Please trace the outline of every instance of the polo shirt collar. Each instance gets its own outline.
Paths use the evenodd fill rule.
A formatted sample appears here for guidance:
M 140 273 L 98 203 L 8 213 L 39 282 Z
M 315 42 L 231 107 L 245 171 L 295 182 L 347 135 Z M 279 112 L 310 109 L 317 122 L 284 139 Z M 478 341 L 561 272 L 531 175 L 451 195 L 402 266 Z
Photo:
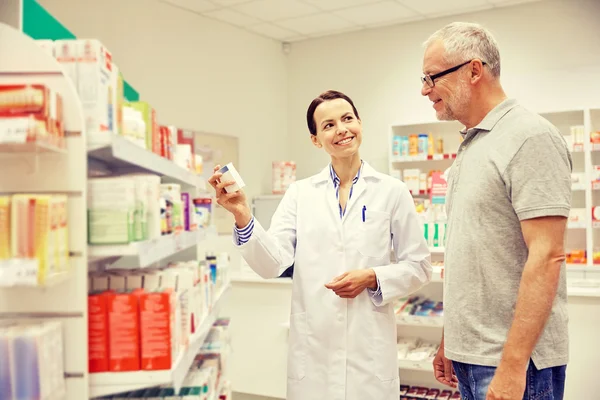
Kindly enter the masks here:
M 460 131 L 461 135 L 464 137 L 471 132 L 482 131 L 491 131 L 498 122 L 513 108 L 518 105 L 517 99 L 505 99 L 490 111 L 478 125 L 472 128 L 468 129 L 464 129 Z

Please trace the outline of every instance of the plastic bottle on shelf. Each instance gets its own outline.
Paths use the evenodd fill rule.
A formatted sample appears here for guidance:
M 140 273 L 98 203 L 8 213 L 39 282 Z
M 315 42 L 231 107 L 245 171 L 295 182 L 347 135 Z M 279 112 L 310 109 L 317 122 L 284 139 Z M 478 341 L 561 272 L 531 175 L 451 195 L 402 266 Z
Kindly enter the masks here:
M 395 135 L 393 136 L 392 145 L 392 154 L 394 157 L 398 157 L 400 154 L 400 147 L 401 137 L 397 135 Z
M 444 154 L 444 149 L 443 138 L 439 137 L 437 140 L 436 153 L 439 154 Z
M 410 156 L 414 156 L 418 154 L 419 143 L 419 139 L 417 134 L 411 134 L 409 137 L 409 154 Z
M 406 136 L 401 136 L 400 139 L 400 156 L 404 157 L 409 155 L 409 138 Z
M 426 136 L 428 136 L 428 152 L 427 154 L 431 156 L 434 154 L 434 140 L 432 135 L 430 134 Z
M 421 155 L 427 155 L 428 153 L 428 135 L 424 133 L 422 133 L 418 135 L 418 154 Z

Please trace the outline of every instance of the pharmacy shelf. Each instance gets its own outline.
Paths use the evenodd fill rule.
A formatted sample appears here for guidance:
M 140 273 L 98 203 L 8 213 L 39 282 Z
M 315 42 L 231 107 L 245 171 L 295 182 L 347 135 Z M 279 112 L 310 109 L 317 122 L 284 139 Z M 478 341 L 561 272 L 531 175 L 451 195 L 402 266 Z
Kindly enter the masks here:
M 48 143 L 41 141 L 36 142 L 20 143 L 14 143 L 0 142 L 0 154 L 6 154 L 23 153 L 28 154 L 47 153 L 51 153 L 66 154 L 67 152 L 66 148 L 56 146 L 56 145 Z M 0 140 L 2 137 L 2 133 L 1 131 L 2 127 L 0 123 Z
M 90 389 L 90 397 L 96 397 L 105 396 L 162 385 L 172 385 L 177 393 L 180 390 L 183 382 L 195 358 L 203 344 L 218 316 L 223 298 L 230 286 L 228 283 L 223 285 L 216 297 L 211 310 L 209 314 L 200 325 L 197 332 L 191 338 L 188 347 L 180 354 L 171 370 L 157 371 L 144 371 L 105 373 L 93 373 L 89 375 Z
M 403 359 L 399 358 L 398 363 L 399 369 L 420 371 L 433 372 L 433 360 L 413 360 Z
M 587 223 L 584 221 L 575 221 L 573 222 L 568 222 L 568 226 L 567 224 L 568 229 L 586 229 L 587 227 Z
M 95 137 L 93 142 L 88 141 L 88 154 L 89 158 L 105 163 L 108 168 L 112 170 L 121 170 L 129 172 L 138 171 L 158 174 L 167 179 L 182 184 L 191 186 L 202 190 L 206 190 L 206 183 L 202 177 L 177 165 L 173 161 L 160 156 L 139 146 L 122 136 L 110 134 L 108 134 L 103 137 Z
M 391 158 L 391 162 L 396 163 L 421 162 L 430 161 L 434 161 L 451 160 L 456 158 L 456 153 L 451 153 L 449 154 L 440 154 L 428 155 L 424 154 L 408 156 L 396 156 Z
M 397 315 L 396 318 L 397 325 L 402 326 L 412 326 L 429 327 L 438 328 L 443 326 L 443 317 L 440 316 L 436 317 L 432 317 L 409 315 Z
M 53 273 L 47 276 L 41 285 L 38 280 L 38 274 L 39 268 L 37 259 L 10 259 L 6 260 L 0 260 L 0 288 L 19 288 L 32 287 L 47 288 L 55 286 L 67 280 L 71 274 L 70 268 L 64 271 Z
M 136 266 L 142 268 L 150 265 L 196 245 L 200 241 L 206 237 L 206 232 L 203 228 L 195 231 L 186 231 L 169 235 L 162 236 L 158 238 L 145 241 L 131 243 L 126 245 L 88 245 L 88 254 L 91 259 L 98 260 L 115 257 L 135 257 L 138 261 Z

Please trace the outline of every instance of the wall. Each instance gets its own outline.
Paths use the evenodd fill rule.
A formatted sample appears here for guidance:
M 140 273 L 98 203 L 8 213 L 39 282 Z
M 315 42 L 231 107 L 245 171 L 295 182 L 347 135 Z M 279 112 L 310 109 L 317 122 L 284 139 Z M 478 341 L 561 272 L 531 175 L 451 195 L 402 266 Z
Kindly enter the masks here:
M 156 108 L 159 121 L 180 127 L 214 133 L 233 135 L 240 137 L 240 171 L 244 177 L 249 195 L 270 192 L 271 161 L 288 158 L 285 142 L 287 126 L 287 81 L 286 58 L 279 43 L 155 0 L 39 0 L 41 4 L 77 36 L 100 39 L 112 53 L 114 59 L 128 80 L 140 93 L 142 99 L 151 103 Z
M 324 90 L 335 89 L 345 92 L 355 101 L 363 122 L 365 135 L 361 156 L 382 171 L 388 171 L 387 156 L 389 131 L 391 124 L 435 121 L 435 114 L 430 102 L 420 95 L 423 51 L 421 45 L 431 33 L 448 23 L 459 20 L 481 23 L 491 29 L 500 45 L 502 61 L 502 81 L 509 96 L 518 98 L 524 105 L 539 111 L 567 109 L 600 104 L 600 54 L 598 47 L 600 32 L 597 17 L 600 13 L 600 2 L 592 0 L 556 1 L 552 0 L 486 11 L 453 17 L 449 17 L 301 42 L 292 45 L 289 63 L 289 127 L 291 156 L 298 164 L 298 177 L 304 177 L 319 171 L 328 160 L 327 156 L 310 144 L 305 119 L 306 108 L 312 99 Z

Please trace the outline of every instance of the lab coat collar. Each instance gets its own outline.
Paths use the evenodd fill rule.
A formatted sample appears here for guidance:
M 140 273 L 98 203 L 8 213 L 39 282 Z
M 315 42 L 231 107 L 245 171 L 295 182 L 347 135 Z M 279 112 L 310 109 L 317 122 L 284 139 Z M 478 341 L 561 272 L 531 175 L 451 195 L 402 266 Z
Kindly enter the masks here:
M 359 181 L 363 179 L 373 179 L 380 180 L 381 178 L 380 173 L 378 172 L 371 166 L 365 161 L 364 162 L 360 176 Z M 331 182 L 330 165 L 330 163 L 317 174 L 312 177 L 311 180 L 314 185 L 316 185 L 327 182 L 327 181 Z

